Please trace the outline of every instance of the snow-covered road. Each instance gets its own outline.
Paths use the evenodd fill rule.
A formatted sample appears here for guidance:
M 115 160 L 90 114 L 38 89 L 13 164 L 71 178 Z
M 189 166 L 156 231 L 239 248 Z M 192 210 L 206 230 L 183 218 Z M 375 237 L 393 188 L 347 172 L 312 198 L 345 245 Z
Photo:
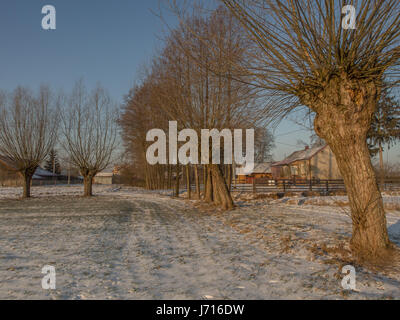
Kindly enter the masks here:
M 350 219 L 340 209 L 290 206 L 271 204 L 261 201 L 239 203 L 236 209 L 228 212 L 199 208 L 192 203 L 134 189 L 113 190 L 109 187 L 96 187 L 96 197 L 92 199 L 77 198 L 80 191 L 77 187 L 34 188 L 34 198 L 26 201 L 12 199 L 16 194 L 16 189 L 0 189 L 0 280 L 0 299 L 285 299 L 400 298 L 400 278 L 398 274 L 388 276 L 373 274 L 361 269 L 357 270 L 357 292 L 346 292 L 342 290 L 340 268 L 334 263 L 327 263 L 325 258 L 316 254 L 315 247 L 346 242 L 351 230 Z M 41 268 L 50 264 L 56 268 L 56 290 L 46 291 L 41 288 Z M 388 216 L 392 240 L 400 243 L 400 214 L 394 213 Z

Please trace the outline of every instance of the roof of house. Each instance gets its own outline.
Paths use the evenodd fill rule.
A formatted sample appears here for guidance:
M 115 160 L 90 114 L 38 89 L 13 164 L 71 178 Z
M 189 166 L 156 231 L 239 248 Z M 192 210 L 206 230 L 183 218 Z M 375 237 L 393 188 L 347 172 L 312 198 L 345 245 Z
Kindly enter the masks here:
M 269 174 L 272 172 L 271 169 L 271 164 L 273 163 L 260 163 L 254 165 L 254 169 L 250 173 L 244 171 L 244 168 L 237 168 L 236 170 L 236 174 L 239 175 L 259 174 Z
M 97 173 L 96 176 L 97 177 L 111 177 L 115 174 L 112 172 L 99 172 L 101 173 Z
M 323 145 L 325 146 L 320 146 L 306 149 L 298 151 L 296 151 L 290 155 L 290 156 L 279 162 L 277 162 L 272 165 L 273 167 L 278 166 L 283 166 L 288 165 L 294 162 L 299 161 L 309 160 L 315 156 L 318 153 L 327 147 L 327 145 Z
M 57 177 L 58 175 L 59 174 L 55 174 L 40 167 L 38 167 L 35 172 L 34 176 L 43 177 Z
M 111 177 L 120 173 L 120 170 L 124 167 L 121 165 L 113 165 L 115 166 L 110 166 L 105 169 L 102 171 L 96 174 L 96 177 Z
M 112 166 L 108 167 L 100 172 L 96 174 L 96 177 L 112 177 L 114 174 L 114 167 L 110 167 Z

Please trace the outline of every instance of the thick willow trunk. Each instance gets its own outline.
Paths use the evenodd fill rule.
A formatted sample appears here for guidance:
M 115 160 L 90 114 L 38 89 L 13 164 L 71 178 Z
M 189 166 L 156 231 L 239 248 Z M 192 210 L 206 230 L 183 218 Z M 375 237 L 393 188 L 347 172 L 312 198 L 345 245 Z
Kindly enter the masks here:
M 93 192 L 92 190 L 94 175 L 89 174 L 85 176 L 84 177 L 84 196 L 87 197 L 91 197 L 93 196 Z
M 388 237 L 386 217 L 383 206 L 383 201 L 377 183 L 366 141 L 367 133 L 370 127 L 372 116 L 375 110 L 378 96 L 378 89 L 374 83 L 362 84 L 342 80 L 332 80 L 330 85 L 318 98 L 313 107 L 316 112 L 315 127 L 317 134 L 327 142 L 335 155 L 337 163 L 344 180 L 348 194 L 351 211 L 353 227 L 353 233 L 351 241 L 351 247 L 355 253 L 367 257 L 376 257 L 386 254 L 391 245 Z
M 383 201 L 377 184 L 374 170 L 371 163 L 369 151 L 366 142 L 360 139 L 352 139 L 352 141 L 345 141 L 330 144 L 332 149 L 336 156 L 337 162 L 344 179 L 349 199 L 352 216 L 353 226 L 353 236 L 351 242 L 353 248 L 356 252 L 371 254 L 375 256 L 385 251 L 389 246 L 389 242 L 386 218 L 383 206 Z
M 213 184 L 213 190 L 214 202 L 218 205 L 227 210 L 234 208 L 234 204 L 231 196 L 225 179 L 222 173 L 222 171 L 219 165 L 212 164 L 210 165 L 211 169 Z
M 23 170 L 20 174 L 22 178 L 23 188 L 23 198 L 30 198 L 31 196 L 31 190 L 32 178 L 37 168 L 38 167 L 33 167 L 31 168 L 30 168 Z
M 214 205 L 218 206 L 221 205 L 222 201 L 219 194 L 218 189 L 217 182 L 216 184 L 216 179 L 213 178 L 212 181 L 213 199 L 213 201 Z
M 30 198 L 31 196 L 31 186 L 32 176 L 24 176 L 23 187 L 23 198 Z
M 29 174 L 25 174 L 23 177 L 23 198 L 30 198 L 31 196 L 31 189 L 32 175 Z

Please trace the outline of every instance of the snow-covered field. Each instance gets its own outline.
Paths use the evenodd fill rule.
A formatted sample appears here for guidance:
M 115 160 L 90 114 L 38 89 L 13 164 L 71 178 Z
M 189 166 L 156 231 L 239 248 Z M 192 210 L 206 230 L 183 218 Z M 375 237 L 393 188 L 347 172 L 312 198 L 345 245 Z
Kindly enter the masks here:
M 341 286 L 341 268 L 346 261 L 341 261 L 333 252 L 346 250 L 337 245 L 347 243 L 351 230 L 350 219 L 343 208 L 328 206 L 301 205 L 263 200 L 238 202 L 234 211 L 222 212 L 199 203 L 173 199 L 168 196 L 126 187 L 95 186 L 96 197 L 89 199 L 81 198 L 82 187 L 33 187 L 33 198 L 29 200 L 17 200 L 21 190 L 13 188 L 0 188 L 0 299 L 344 299 L 400 299 L 400 274 L 396 269 L 377 274 L 356 266 L 357 274 L 357 291 L 344 291 Z M 47 264 L 56 268 L 56 290 L 46 291 L 41 288 L 42 268 Z M 390 238 L 400 246 L 400 212 L 388 212 Z

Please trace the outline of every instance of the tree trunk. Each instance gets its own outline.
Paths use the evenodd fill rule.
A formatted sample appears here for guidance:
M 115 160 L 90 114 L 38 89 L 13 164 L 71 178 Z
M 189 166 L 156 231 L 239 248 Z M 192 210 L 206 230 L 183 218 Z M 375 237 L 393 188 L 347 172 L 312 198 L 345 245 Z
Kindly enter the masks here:
M 203 193 L 203 197 L 204 201 L 206 199 L 207 189 L 208 184 L 207 183 L 208 171 L 209 173 L 208 167 L 207 165 L 203 165 L 203 184 L 204 188 Z
M 32 175 L 30 174 L 24 174 L 23 177 L 23 198 L 30 198 L 31 196 L 31 189 Z
M 150 185 L 149 170 L 147 162 L 145 162 L 145 169 L 144 167 L 145 175 L 145 188 L 148 190 L 150 190 Z
M 186 183 L 187 187 L 188 199 L 191 199 L 191 182 L 190 171 L 190 167 L 188 164 L 186 167 Z
M 172 187 L 172 181 L 171 183 L 172 177 L 172 170 L 171 165 L 168 164 L 168 187 L 166 188 L 171 189 Z
M 179 193 L 180 187 L 179 188 L 180 172 L 180 166 L 178 163 L 176 166 L 176 175 L 175 192 L 175 197 L 179 197 Z
M 93 181 L 94 176 L 90 174 L 85 176 L 84 177 L 84 196 L 87 197 L 92 197 L 93 195 L 92 189 Z
M 196 191 L 197 199 L 199 200 L 201 199 L 200 182 L 198 170 L 198 166 L 196 164 L 194 168 L 195 177 Z
M 206 176 L 205 187 L 205 191 L 204 200 L 209 203 L 213 202 L 213 186 L 211 170 L 210 165 L 207 165 L 205 168 L 206 173 L 205 178 Z
M 215 164 L 211 164 L 210 166 L 211 168 L 212 178 L 214 186 L 213 194 L 214 196 L 214 201 L 224 209 L 228 210 L 233 208 L 234 204 L 224 177 L 223 176 L 222 171 L 220 166 Z
M 228 183 L 228 189 L 230 193 L 232 189 L 233 170 L 232 165 L 230 165 L 232 164 L 228 165 L 228 179 L 227 177 Z
M 384 165 L 383 154 L 383 149 L 382 144 L 383 143 L 379 142 L 379 148 L 380 166 L 380 178 L 381 188 L 383 188 L 384 187 L 385 179 Z
M 222 200 L 219 193 L 218 186 L 217 187 L 216 179 L 213 178 L 212 181 L 213 199 L 213 201 L 214 205 L 218 206 L 222 204 Z
M 22 178 L 23 186 L 23 198 L 30 198 L 31 196 L 31 190 L 32 178 L 34 174 L 36 171 L 37 167 L 32 167 L 19 172 Z
M 325 90 L 311 104 L 306 103 L 316 111 L 315 126 L 316 133 L 328 143 L 336 157 L 337 163 L 344 180 L 348 194 L 351 211 L 353 227 L 353 233 L 351 241 L 351 246 L 354 253 L 365 258 L 378 257 L 386 254 L 391 246 L 388 235 L 386 218 L 383 206 L 383 201 L 377 183 L 366 140 L 367 134 L 371 124 L 372 116 L 375 111 L 378 94 L 377 84 L 354 82 L 344 77 L 340 79 L 332 79 Z

